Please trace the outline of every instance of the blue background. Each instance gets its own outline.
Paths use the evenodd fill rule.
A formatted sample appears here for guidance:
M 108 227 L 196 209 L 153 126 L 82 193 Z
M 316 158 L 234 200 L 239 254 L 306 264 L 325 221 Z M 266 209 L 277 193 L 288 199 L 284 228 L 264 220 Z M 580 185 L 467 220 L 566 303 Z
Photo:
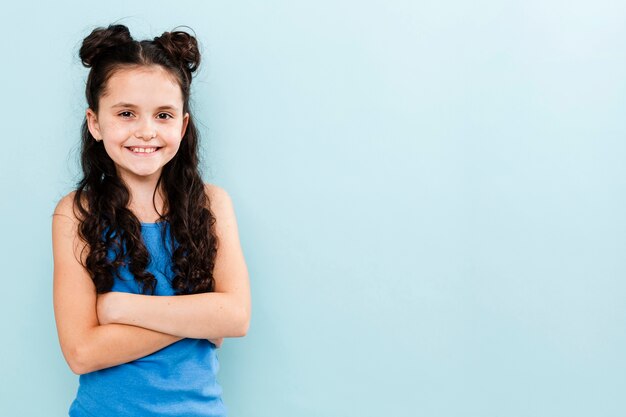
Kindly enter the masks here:
M 182 24 L 193 27 L 201 43 L 204 60 L 194 84 L 194 109 L 204 142 L 205 179 L 224 187 L 233 198 L 251 281 L 253 301 L 252 323 L 247 337 L 226 340 L 219 353 L 224 399 L 233 417 L 394 416 L 622 416 L 626 414 L 626 257 L 626 140 L 626 5 L 620 1 L 491 0 L 465 1 L 330 1 L 300 2 L 274 0 L 262 2 L 139 1 L 8 3 L 0 15 L 1 194 L 2 266 L 0 416 L 64 416 L 75 393 L 78 377 L 70 372 L 59 348 L 52 307 L 51 214 L 59 198 L 71 190 L 77 178 L 79 128 L 85 112 L 84 87 L 87 71 L 76 56 L 82 40 L 94 27 L 116 22 L 126 24 L 136 38 L 151 38 Z

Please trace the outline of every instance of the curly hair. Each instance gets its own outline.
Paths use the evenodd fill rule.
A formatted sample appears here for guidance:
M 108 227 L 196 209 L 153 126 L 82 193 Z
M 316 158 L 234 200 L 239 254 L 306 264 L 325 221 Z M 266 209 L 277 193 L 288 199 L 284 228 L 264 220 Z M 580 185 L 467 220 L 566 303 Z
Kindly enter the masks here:
M 106 28 L 96 28 L 83 41 L 79 54 L 83 65 L 90 69 L 86 84 L 86 97 L 89 107 L 97 114 L 99 101 L 108 81 L 116 71 L 126 68 L 159 65 L 176 79 L 182 91 L 183 111 L 191 115 L 178 152 L 163 168 L 153 194 L 153 205 L 159 216 L 158 220 L 168 222 L 170 227 L 163 229 L 163 241 L 168 228 L 173 238 L 169 248 L 172 258 L 172 269 L 174 273 L 171 284 L 176 294 L 190 294 L 214 291 L 213 272 L 218 242 L 214 227 L 215 221 L 199 170 L 198 151 L 199 136 L 189 108 L 190 87 L 193 73 L 199 67 L 200 55 L 196 38 L 183 31 L 166 32 L 152 40 L 135 41 L 125 25 L 111 25 Z M 124 181 L 118 176 L 114 162 L 107 153 L 102 142 L 97 142 L 88 129 L 87 119 L 82 124 L 81 154 L 82 178 L 77 184 L 73 202 L 75 214 L 79 220 L 78 232 L 89 252 L 83 264 L 90 274 L 98 294 L 111 291 L 114 281 L 114 274 L 118 267 L 127 265 L 144 294 L 154 294 L 156 283 L 155 276 L 146 270 L 150 259 L 141 235 L 141 223 L 128 206 L 131 195 Z M 155 195 L 160 185 L 164 198 L 163 213 L 159 213 L 155 203 Z M 115 248 L 115 256 L 110 260 L 107 252 Z

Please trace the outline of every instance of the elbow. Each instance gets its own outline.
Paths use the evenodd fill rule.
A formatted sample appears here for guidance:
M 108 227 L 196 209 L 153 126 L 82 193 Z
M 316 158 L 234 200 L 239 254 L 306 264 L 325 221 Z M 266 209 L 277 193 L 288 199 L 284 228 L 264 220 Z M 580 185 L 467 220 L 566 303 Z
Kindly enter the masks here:
M 250 310 L 246 309 L 243 314 L 243 318 L 241 322 L 241 337 L 243 337 L 248 334 L 248 330 L 250 327 Z
M 237 337 L 245 337 L 249 329 L 250 321 L 250 313 L 248 309 L 245 309 L 241 316 L 240 321 L 239 319 L 238 333 Z
M 246 336 L 249 328 L 249 324 L 247 323 L 242 323 L 239 327 L 239 329 L 235 337 L 242 337 Z
M 89 366 L 89 362 L 87 359 L 87 354 L 86 350 L 84 346 L 78 346 L 71 348 L 69 354 L 66 355 L 66 360 L 72 372 L 77 375 L 82 375 L 88 373 L 92 371 Z
M 75 363 L 73 365 L 70 361 L 69 365 L 71 370 L 74 374 L 79 376 L 85 374 L 89 372 L 85 368 L 80 365 Z

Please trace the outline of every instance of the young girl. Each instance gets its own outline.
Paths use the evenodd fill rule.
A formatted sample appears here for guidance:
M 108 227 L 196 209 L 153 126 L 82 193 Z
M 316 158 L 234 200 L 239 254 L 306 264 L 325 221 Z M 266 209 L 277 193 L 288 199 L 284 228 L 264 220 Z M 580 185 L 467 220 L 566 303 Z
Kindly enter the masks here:
M 232 201 L 226 191 L 215 185 L 203 183 L 198 168 L 198 134 L 189 107 L 190 81 L 201 60 L 196 39 L 184 31 L 166 32 L 152 40 L 135 41 L 123 24 L 96 29 L 84 39 L 79 55 L 84 65 L 91 69 L 86 84 L 87 112 L 83 125 L 81 162 L 84 175 L 76 189 L 60 200 L 53 215 L 54 309 L 61 350 L 72 371 L 80 375 L 78 393 L 69 410 L 69 416 L 226 416 L 227 410 L 221 399 L 222 390 L 216 378 L 219 367 L 216 351 L 225 337 L 243 337 L 248 330 L 251 308 L 248 272 L 240 245 Z

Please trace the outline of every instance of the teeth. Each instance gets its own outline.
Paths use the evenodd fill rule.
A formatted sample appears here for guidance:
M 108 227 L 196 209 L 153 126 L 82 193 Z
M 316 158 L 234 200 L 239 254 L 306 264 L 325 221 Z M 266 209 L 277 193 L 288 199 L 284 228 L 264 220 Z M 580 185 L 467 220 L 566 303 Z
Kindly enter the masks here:
M 130 150 L 134 152 L 141 153 L 151 153 L 157 150 L 157 148 L 136 148 L 131 147 Z

